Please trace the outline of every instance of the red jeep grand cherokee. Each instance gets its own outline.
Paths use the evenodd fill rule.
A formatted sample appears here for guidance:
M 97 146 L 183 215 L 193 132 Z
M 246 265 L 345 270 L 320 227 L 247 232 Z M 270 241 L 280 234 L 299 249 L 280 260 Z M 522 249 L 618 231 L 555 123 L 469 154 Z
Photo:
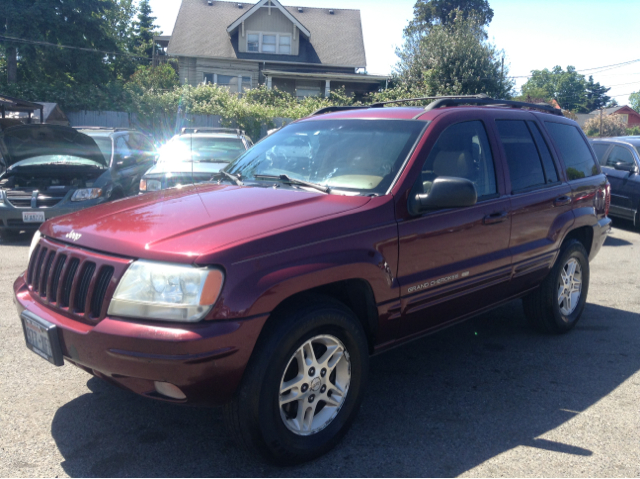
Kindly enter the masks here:
M 579 126 L 551 108 L 479 97 L 440 98 L 425 108 L 395 107 L 328 108 L 284 128 L 246 152 L 208 184 L 172 189 L 111 203 L 46 222 L 34 238 L 28 270 L 15 281 L 15 295 L 28 347 L 57 366 L 67 361 L 111 383 L 152 398 L 179 403 L 225 405 L 227 425 L 240 443 L 278 463 L 295 463 L 316 457 L 333 447 L 353 420 L 365 391 L 369 355 L 443 328 L 520 296 L 532 324 L 547 332 L 564 333 L 576 324 L 584 308 L 589 285 L 589 260 L 597 254 L 608 232 L 609 187 Z

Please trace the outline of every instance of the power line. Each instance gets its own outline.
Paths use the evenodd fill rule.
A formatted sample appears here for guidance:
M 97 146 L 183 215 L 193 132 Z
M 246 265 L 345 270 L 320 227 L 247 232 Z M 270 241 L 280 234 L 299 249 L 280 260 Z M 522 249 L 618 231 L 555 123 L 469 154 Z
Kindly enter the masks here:
M 124 52 L 118 52 L 106 51 L 97 49 L 58 44 L 42 41 L 32 40 L 8 36 L 4 35 L 0 35 L 0 41 L 8 41 L 18 43 L 60 48 L 67 49 L 77 50 L 108 55 L 121 56 L 126 56 L 134 58 L 152 61 L 152 58 L 134 55 Z

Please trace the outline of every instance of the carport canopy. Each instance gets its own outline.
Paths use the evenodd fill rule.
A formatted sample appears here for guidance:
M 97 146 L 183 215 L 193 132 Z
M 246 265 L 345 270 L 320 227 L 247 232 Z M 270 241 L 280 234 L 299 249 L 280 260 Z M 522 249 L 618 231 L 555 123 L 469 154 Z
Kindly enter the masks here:
M 44 106 L 41 104 L 18 99 L 4 95 L 0 95 L 0 110 L 2 119 L 4 119 L 7 112 L 29 112 L 30 116 L 34 111 L 39 110 L 40 112 L 40 123 L 44 122 L 43 112 Z

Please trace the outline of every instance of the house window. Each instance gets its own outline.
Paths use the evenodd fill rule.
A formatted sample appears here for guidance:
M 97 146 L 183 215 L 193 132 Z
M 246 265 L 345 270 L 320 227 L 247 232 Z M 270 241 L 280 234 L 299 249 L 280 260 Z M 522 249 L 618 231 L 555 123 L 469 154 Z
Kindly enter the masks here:
M 310 81 L 296 80 L 296 95 L 298 98 L 309 97 L 316 97 L 321 96 L 321 86 L 320 82 L 316 81 Z
M 276 35 L 263 35 L 262 38 L 262 52 L 265 53 L 276 53 Z
M 627 124 L 628 124 L 628 120 L 629 116 L 628 114 L 618 114 L 618 116 L 622 122 L 622 123 Z
M 212 83 L 227 87 L 229 88 L 230 92 L 237 93 L 238 91 L 240 75 L 228 75 L 209 73 L 204 73 L 204 83 Z M 243 92 L 252 88 L 252 80 L 250 76 L 242 76 L 241 85 L 241 91 Z
M 279 37 L 279 53 L 282 54 L 290 54 L 291 52 L 291 37 L 282 35 L 280 36 Z
M 249 34 L 248 37 L 247 51 L 250 52 L 259 52 L 259 34 Z
M 247 52 L 290 55 L 292 54 L 292 39 L 291 35 L 274 33 L 254 32 L 249 32 L 247 35 Z

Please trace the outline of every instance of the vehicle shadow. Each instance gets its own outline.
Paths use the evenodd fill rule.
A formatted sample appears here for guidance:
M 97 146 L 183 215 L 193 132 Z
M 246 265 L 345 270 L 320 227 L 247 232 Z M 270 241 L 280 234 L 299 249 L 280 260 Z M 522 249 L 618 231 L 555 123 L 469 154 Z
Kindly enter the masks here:
M 7 246 L 28 246 L 33 238 L 34 232 L 27 232 L 23 231 L 18 234 L 7 239 L 0 239 L 0 245 Z
M 567 444 L 539 438 L 601 400 L 640 369 L 640 357 L 634 339 L 640 334 L 640 319 L 637 314 L 588 303 L 582 319 L 573 332 L 558 337 L 538 334 L 528 328 L 518 300 L 467 322 L 372 358 L 369 385 L 361 410 L 350 432 L 333 451 L 313 462 L 290 468 L 276 468 L 240 451 L 227 436 L 218 409 L 196 409 L 154 402 L 115 388 L 95 378 L 88 380 L 90 392 L 69 402 L 57 411 L 52 423 L 52 435 L 64 459 L 62 466 L 69 476 L 183 476 L 288 476 L 433 476 L 457 476 L 495 456 L 520 445 L 580 456 L 589 456 L 593 452 L 576 444 Z

